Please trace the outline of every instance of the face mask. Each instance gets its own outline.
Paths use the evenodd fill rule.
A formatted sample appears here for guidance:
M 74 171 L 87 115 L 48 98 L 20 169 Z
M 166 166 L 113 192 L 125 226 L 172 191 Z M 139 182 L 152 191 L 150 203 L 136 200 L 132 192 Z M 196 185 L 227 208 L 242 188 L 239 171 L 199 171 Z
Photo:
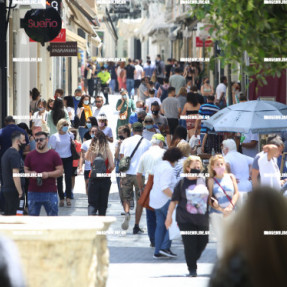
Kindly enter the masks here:
M 63 126 L 62 129 L 62 130 L 65 134 L 68 130 L 68 126 Z
M 187 86 L 188 89 L 191 89 L 191 86 Z
M 225 171 L 225 167 L 224 166 L 222 167 L 215 167 L 214 169 L 216 173 L 216 175 L 222 176 L 223 175 Z
M 100 122 L 97 124 L 101 127 L 104 127 L 105 125 L 105 123 L 104 122 Z
M 75 97 L 77 101 L 80 101 L 81 99 L 81 97 L 79 96 L 77 96 Z
M 153 125 L 145 125 L 145 128 L 148 129 L 152 129 L 153 127 Z
M 125 95 L 123 96 L 122 96 L 125 101 L 127 98 L 127 96 Z
M 91 134 L 91 135 L 92 140 L 95 136 L 95 134 Z
M 198 169 L 193 169 L 195 168 L 189 170 L 191 171 L 188 173 L 195 174 L 199 174 L 200 172 L 200 170 Z
M 144 110 L 143 108 L 136 108 L 136 113 L 137 113 Z
M 25 148 L 26 144 L 20 143 L 19 145 L 19 149 L 22 150 Z
M 153 116 L 154 115 L 158 115 L 159 114 L 159 110 L 155 110 L 157 111 L 152 111 Z
M 91 123 L 86 123 L 87 128 L 90 129 L 92 125 Z
M 206 80 L 206 84 L 209 84 L 210 83 L 209 79 L 207 82 Z
M 86 99 L 84 102 L 85 105 L 88 105 L 89 103 L 88 99 L 87 101 Z
M 44 111 L 44 108 L 39 108 L 39 111 Z
M 125 139 L 124 136 L 120 135 L 119 138 L 120 140 L 124 140 Z

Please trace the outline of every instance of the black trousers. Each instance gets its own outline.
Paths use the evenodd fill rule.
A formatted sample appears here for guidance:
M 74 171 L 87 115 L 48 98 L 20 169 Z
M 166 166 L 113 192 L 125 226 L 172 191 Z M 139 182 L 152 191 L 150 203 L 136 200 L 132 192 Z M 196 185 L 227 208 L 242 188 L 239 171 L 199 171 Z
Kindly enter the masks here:
M 93 179 L 91 178 L 89 179 L 88 188 L 88 215 L 106 215 L 106 209 L 107 211 L 109 193 L 111 185 L 111 179 L 109 178 L 97 178 Z
M 3 193 L 5 199 L 5 203 L 4 210 L 5 215 L 16 215 L 17 210 L 19 206 L 19 195 L 16 189 L 11 189 L 7 190 L 5 189 L 4 188 Z
M 168 119 L 168 124 L 171 136 L 172 135 L 173 135 L 176 128 L 179 124 L 179 123 L 178 119 L 174 118 L 168 118 L 167 121 Z
M 94 79 L 92 78 L 88 80 L 87 79 L 88 88 L 88 92 L 90 97 L 94 96 L 93 95 L 94 89 Z
M 70 199 L 71 199 L 72 184 L 73 166 L 73 161 L 72 156 L 68 158 L 60 158 L 62 159 L 65 177 L 66 193 L 66 197 Z M 57 187 L 60 200 L 64 200 L 63 183 L 63 176 L 57 178 Z
M 182 235 L 183 245 L 184 243 L 184 249 L 186 261 L 188 268 L 189 271 L 192 271 L 197 270 L 197 261 L 200 257 L 208 242 L 208 235 Z M 210 227 L 204 226 L 199 226 L 192 224 L 182 224 L 178 223 L 178 224 L 180 231 L 208 231 Z
M 108 89 L 108 85 L 106 84 L 101 84 L 102 90 L 103 93 L 106 100 L 106 104 L 109 104 L 108 95 L 109 90 Z

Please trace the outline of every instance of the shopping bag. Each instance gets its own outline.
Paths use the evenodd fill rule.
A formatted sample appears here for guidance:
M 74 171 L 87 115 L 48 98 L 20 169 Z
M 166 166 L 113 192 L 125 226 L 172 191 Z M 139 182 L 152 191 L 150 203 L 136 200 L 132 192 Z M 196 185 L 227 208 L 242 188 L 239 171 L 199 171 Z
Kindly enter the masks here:
M 170 240 L 181 239 L 180 229 L 179 228 L 176 221 L 176 211 L 175 209 L 172 215 L 172 223 L 168 230 L 169 234 L 169 238 Z

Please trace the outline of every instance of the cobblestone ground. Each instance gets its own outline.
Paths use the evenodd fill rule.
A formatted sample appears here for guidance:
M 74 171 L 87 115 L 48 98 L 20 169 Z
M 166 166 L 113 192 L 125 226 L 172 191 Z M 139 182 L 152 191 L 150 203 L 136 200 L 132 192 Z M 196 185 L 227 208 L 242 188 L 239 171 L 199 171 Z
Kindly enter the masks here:
M 109 273 L 107 287 L 122 287 L 161 286 L 170 287 L 179 286 L 183 287 L 187 286 L 200 287 L 208 286 L 209 277 L 215 261 L 216 261 L 216 242 L 211 234 L 209 242 L 198 263 L 198 278 L 188 278 L 184 276 L 187 274 L 187 267 L 185 261 L 183 247 L 181 240 L 173 241 L 171 250 L 179 256 L 175 259 L 156 261 L 152 258 L 154 249 L 149 246 L 149 240 L 147 234 L 145 212 L 143 213 L 140 225 L 145 231 L 143 235 L 133 235 L 132 230 L 135 218 L 133 210 L 131 216 L 130 226 L 126 233 L 122 234 L 121 227 L 124 216 L 121 215 L 122 209 L 119 198 L 115 177 L 113 175 L 112 180 L 107 215 L 116 217 L 117 221 L 110 227 L 110 233 L 114 233 L 108 235 L 108 244 L 110 252 L 110 260 Z M 59 215 L 66 216 L 87 216 L 87 197 L 85 193 L 84 180 L 83 176 L 80 175 L 76 177 L 75 198 L 72 202 L 72 207 L 67 207 L 59 208 Z M 105 107 L 109 122 L 109 126 L 113 128 L 114 136 L 117 116 L 115 113 L 116 100 L 120 97 L 115 95 L 110 97 L 110 105 Z M 114 151 L 113 143 L 110 148 Z M 43 209 L 41 214 L 45 215 Z

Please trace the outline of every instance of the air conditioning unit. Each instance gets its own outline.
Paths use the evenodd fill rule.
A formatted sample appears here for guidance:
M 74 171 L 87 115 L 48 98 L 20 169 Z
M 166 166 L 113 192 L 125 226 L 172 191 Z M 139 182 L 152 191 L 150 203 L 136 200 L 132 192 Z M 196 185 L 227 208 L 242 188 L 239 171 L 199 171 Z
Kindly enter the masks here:
M 16 8 L 23 8 L 28 9 L 26 8 L 35 9 L 45 9 L 46 7 L 46 0 L 13 0 L 12 2 L 12 6 L 17 5 L 18 7 Z

